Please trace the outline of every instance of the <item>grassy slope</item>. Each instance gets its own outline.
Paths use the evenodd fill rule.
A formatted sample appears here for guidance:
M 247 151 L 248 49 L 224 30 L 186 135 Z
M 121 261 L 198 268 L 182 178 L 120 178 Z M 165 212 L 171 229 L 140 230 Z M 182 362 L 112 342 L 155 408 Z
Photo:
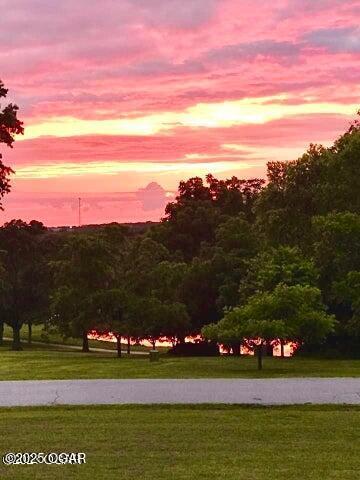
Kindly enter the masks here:
M 0 348 L 0 380 L 94 378 L 228 378 L 293 377 L 310 376 L 315 377 L 360 376 L 360 360 L 331 360 L 294 358 L 290 359 L 268 358 L 264 359 L 264 370 L 259 373 L 256 368 L 256 361 L 253 357 L 237 358 L 232 357 L 182 358 L 175 358 L 162 356 L 159 362 L 150 363 L 147 357 L 128 357 L 124 355 L 122 359 L 117 359 L 114 352 L 85 354 L 75 351 L 69 351 L 52 348 L 48 346 L 28 348 L 21 352 L 11 352 L 8 345 Z
M 52 332 L 48 336 L 46 342 L 43 335 L 43 324 L 40 325 L 33 325 L 32 330 L 32 341 L 37 342 L 52 343 L 61 345 L 82 346 L 82 339 L 78 338 L 69 338 L 65 339 L 58 333 Z M 89 340 L 89 347 L 106 349 L 111 350 L 115 350 L 116 346 L 115 343 L 98 340 Z M 24 325 L 21 330 L 20 335 L 22 340 L 26 343 L 28 338 L 28 329 L 27 325 Z M 151 348 L 141 345 L 132 345 L 130 350 L 137 351 L 147 351 Z M 4 332 L 4 337 L 12 338 L 12 329 L 7 325 L 5 325 Z M 167 350 L 167 348 L 162 347 L 160 343 L 158 347 L 159 350 Z M 127 344 L 123 343 L 122 346 L 123 350 L 126 350 Z
M 50 466 L 42 465 L 0 467 L 0 477 L 4 479 L 27 480 L 31 478 L 39 480 L 50 478 L 54 480 L 67 478 L 83 480 L 98 479 L 155 480 L 223 480 L 236 479 L 259 480 L 297 480 L 301 479 L 352 480 L 357 479 L 360 467 L 360 409 L 355 407 L 293 407 L 261 408 L 222 406 L 191 406 L 153 407 L 112 406 L 108 407 L 66 407 L 1 409 L 0 433 L 2 452 L 15 451 L 38 451 L 43 452 L 82 451 L 87 453 L 87 465 Z

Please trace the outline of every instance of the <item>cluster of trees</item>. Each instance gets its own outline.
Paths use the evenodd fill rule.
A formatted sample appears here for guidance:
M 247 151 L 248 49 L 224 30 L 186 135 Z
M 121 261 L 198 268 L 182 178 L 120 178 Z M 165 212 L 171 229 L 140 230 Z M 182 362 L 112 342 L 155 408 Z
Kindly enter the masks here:
M 238 279 L 239 285 L 236 305 L 227 304 L 227 310 L 220 321 L 202 329 L 205 337 L 226 343 L 243 342 L 258 351 L 260 368 L 263 345 L 294 341 L 310 352 L 322 350 L 339 354 L 359 356 L 360 350 L 360 309 L 360 182 L 357 170 L 360 162 L 360 124 L 356 120 L 345 133 L 329 148 L 312 145 L 302 157 L 292 162 L 269 162 L 268 167 L 268 182 L 259 195 L 253 209 L 255 216 L 251 231 L 256 232 L 258 253 L 249 260 L 245 275 Z M 318 344 L 325 338 L 321 349 Z
M 23 324 L 30 326 L 35 322 L 43 322 L 48 326 L 54 325 L 65 336 L 83 337 L 83 350 L 88 351 L 87 331 L 114 332 L 120 356 L 120 337 L 150 340 L 154 346 L 157 339 L 166 338 L 175 343 L 183 343 L 186 336 L 202 334 L 206 339 L 224 344 L 236 355 L 243 344 L 259 353 L 259 367 L 264 348 L 292 341 L 309 350 L 332 349 L 341 354 L 360 354 L 360 181 L 357 173 L 360 157 L 360 124 L 356 120 L 330 149 L 313 144 L 302 157 L 292 162 L 269 162 L 268 180 L 231 178 L 222 181 L 209 174 L 205 180 L 196 177 L 180 183 L 176 200 L 168 204 L 161 222 L 142 234 L 131 236 L 126 228 L 116 224 L 100 227 L 90 233 L 52 232 L 36 221 L 26 223 L 16 219 L 0 227 L 0 326 L 5 322 L 14 329 L 14 349 L 20 348 L 19 332 Z M 1 116 L 0 140 L 12 144 L 11 134 L 21 133 L 21 122 L 3 127 L 4 121 Z M 8 170 L 2 165 L 0 172 L 0 196 L 8 191 Z M 12 122 L 16 117 L 16 107 L 12 107 L 11 114 Z

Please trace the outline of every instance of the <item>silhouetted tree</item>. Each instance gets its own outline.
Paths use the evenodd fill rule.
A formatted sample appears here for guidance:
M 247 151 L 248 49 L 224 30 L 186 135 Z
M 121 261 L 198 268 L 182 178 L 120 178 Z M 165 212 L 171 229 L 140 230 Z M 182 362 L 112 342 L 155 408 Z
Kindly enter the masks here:
M 9 147 L 12 147 L 12 145 L 15 140 L 15 135 L 24 133 L 23 124 L 17 117 L 17 113 L 18 109 L 17 105 L 9 104 L 2 109 L 0 105 L 0 143 L 3 143 Z M 9 175 L 14 171 L 9 167 L 5 166 L 2 161 L 2 155 L 0 152 L 0 210 L 3 209 L 1 202 L 3 196 L 10 191 L 10 184 Z M 3 82 L 0 79 L 0 99 L 7 96 L 8 90 L 4 86 Z

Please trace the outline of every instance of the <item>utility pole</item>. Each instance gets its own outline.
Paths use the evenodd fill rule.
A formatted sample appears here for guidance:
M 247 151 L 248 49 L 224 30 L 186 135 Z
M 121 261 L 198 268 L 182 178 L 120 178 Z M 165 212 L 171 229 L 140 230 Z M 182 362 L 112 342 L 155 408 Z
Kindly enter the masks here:
M 81 199 L 79 196 L 78 201 L 78 219 L 79 227 L 81 227 Z

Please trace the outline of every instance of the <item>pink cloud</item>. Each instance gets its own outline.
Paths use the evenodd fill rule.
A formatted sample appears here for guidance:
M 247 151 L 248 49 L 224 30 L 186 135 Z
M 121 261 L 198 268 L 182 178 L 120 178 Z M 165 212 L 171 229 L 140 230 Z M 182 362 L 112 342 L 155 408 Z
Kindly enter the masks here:
M 310 101 L 348 105 L 358 103 L 360 50 L 357 20 L 360 10 L 360 0 L 277 0 L 261 3 L 261 8 L 256 7 L 253 0 L 105 0 L 98 2 L 64 0 L 56 3 L 45 0 L 3 0 L 0 61 L 2 79 L 10 89 L 11 100 L 18 102 L 25 127 L 63 115 L 84 120 L 122 119 L 166 112 L 179 112 L 200 103 L 222 102 L 283 94 L 285 104 L 302 105 Z M 146 136 L 89 136 L 65 138 L 41 138 L 17 143 L 13 151 L 2 151 L 5 161 L 17 168 L 34 165 L 54 165 L 66 162 L 89 163 L 98 161 L 152 163 L 193 164 L 195 173 L 198 161 L 192 154 L 205 155 L 209 164 L 216 164 L 219 158 L 234 165 L 234 172 L 245 175 L 264 173 L 266 160 L 274 155 L 274 148 L 306 147 L 312 141 L 330 142 L 348 126 L 350 117 L 333 112 L 333 114 L 299 115 L 256 125 L 247 124 L 225 128 L 183 128 L 175 125 L 165 134 Z M 173 173 L 125 172 L 120 176 L 101 176 L 107 194 L 130 185 L 133 192 L 138 191 L 136 217 L 148 214 L 141 206 L 140 197 L 155 195 L 155 205 L 162 194 L 158 187 L 138 190 L 155 181 L 166 189 L 174 187 L 185 171 L 175 169 Z M 66 193 L 98 191 L 94 175 L 90 173 L 73 178 L 14 180 L 14 190 L 9 199 L 26 190 Z M 236 152 L 224 151 L 222 144 L 237 144 L 243 147 Z M 105 202 L 106 208 L 98 209 L 99 218 L 106 217 L 110 202 Z M 255 162 L 246 170 L 239 169 L 250 158 Z M 20 213 L 21 200 L 15 202 Z M 34 213 L 40 212 L 34 203 Z M 254 155 L 255 146 L 260 152 Z
M 185 156 L 191 154 L 200 154 L 215 155 L 223 152 L 222 145 L 229 143 L 237 143 L 243 145 L 242 153 L 245 159 L 250 147 L 272 147 L 277 146 L 290 147 L 295 145 L 302 147 L 304 151 L 311 142 L 321 142 L 327 139 L 334 139 L 349 126 L 351 118 L 343 116 L 329 115 L 305 115 L 300 117 L 269 122 L 266 126 L 261 125 L 245 125 L 228 128 L 214 128 L 210 130 L 180 128 L 167 135 L 139 136 L 109 136 L 99 135 L 95 136 L 63 137 L 52 137 L 27 140 L 17 143 L 16 148 L 7 151 L 5 157 L 15 168 L 34 164 L 39 165 L 45 165 L 69 162 L 89 162 L 103 161 L 126 162 L 167 162 L 174 163 L 181 162 L 193 163 L 197 160 Z

